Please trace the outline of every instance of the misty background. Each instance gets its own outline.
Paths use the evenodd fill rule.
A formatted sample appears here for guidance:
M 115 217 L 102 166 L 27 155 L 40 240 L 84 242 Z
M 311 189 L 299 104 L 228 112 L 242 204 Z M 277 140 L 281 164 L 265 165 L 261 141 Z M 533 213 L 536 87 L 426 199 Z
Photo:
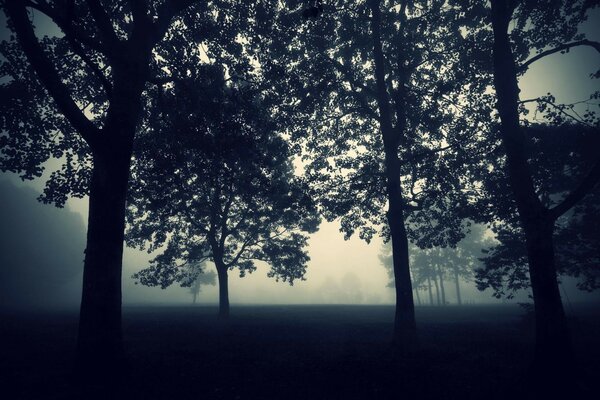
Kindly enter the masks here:
M 70 198 L 63 210 L 36 201 L 43 188 L 46 179 L 52 171 L 60 166 L 60 159 L 45 164 L 45 173 L 41 178 L 23 182 L 14 174 L 0 172 L 0 305 L 10 308 L 79 307 L 87 220 L 87 198 L 80 199 Z M 267 278 L 267 266 L 259 262 L 255 272 L 241 279 L 234 271 L 229 278 L 231 304 L 394 304 L 394 290 L 388 286 L 388 273 L 379 259 L 383 243 L 377 236 L 368 244 L 356 237 L 344 240 L 337 221 L 331 222 L 322 221 L 318 232 L 311 236 L 308 248 L 310 258 L 305 281 L 296 281 L 293 286 Z M 557 53 L 533 64 L 520 80 L 521 99 L 535 98 L 550 92 L 555 95 L 557 103 L 571 103 L 587 98 L 590 92 L 599 89 L 597 80 L 590 82 L 588 75 L 594 72 L 591 66 L 600 64 L 600 54 L 590 47 L 575 47 L 567 57 Z M 190 289 L 174 285 L 166 289 L 136 285 L 131 275 L 146 267 L 153 254 L 125 247 L 123 262 L 123 301 L 124 305 L 143 304 L 180 304 L 193 302 Z M 460 284 L 463 302 L 476 304 L 529 301 L 527 292 L 522 292 L 510 300 L 499 300 L 492 297 L 491 290 L 480 292 L 472 281 L 462 279 Z M 562 277 L 561 292 L 568 313 L 570 302 L 600 301 L 600 292 L 589 293 L 576 289 L 576 279 Z M 218 289 L 216 285 L 203 285 L 196 301 L 201 304 L 216 304 L 218 300 Z M 599 20 L 600 10 L 596 9 L 581 30 L 591 40 L 600 41 L 600 28 L 589 21 Z M 35 15 L 36 29 L 49 35 L 58 34 L 58 28 L 41 15 Z M 456 295 L 449 284 L 445 298 L 451 304 L 456 303 Z M 3 38 L 7 34 L 4 14 L 0 18 L 0 34 Z M 207 272 L 215 268 L 208 262 Z
M 30 182 L 22 182 L 16 175 L 0 173 L 0 302 L 4 307 L 20 309 L 27 308 L 41 309 L 63 307 L 75 309 L 79 306 L 86 232 L 87 199 L 69 199 L 66 206 L 62 209 L 36 201 L 44 184 L 44 177 Z M 394 304 L 394 290 L 388 286 L 389 277 L 379 258 L 384 242 L 376 236 L 369 245 L 355 236 L 346 241 L 338 230 L 339 223 L 322 221 L 318 232 L 312 235 L 308 247 L 310 258 L 305 281 L 296 281 L 293 286 L 266 277 L 268 267 L 260 262 L 256 271 L 241 278 L 235 272 L 230 275 L 230 302 L 237 304 Z M 193 298 L 189 288 L 173 285 L 166 289 L 135 284 L 132 274 L 146 267 L 153 254 L 125 247 L 123 263 L 123 305 L 158 304 L 191 304 Z M 461 292 L 463 303 L 475 304 L 528 302 L 528 294 L 524 291 L 511 300 L 493 298 L 491 290 L 479 291 L 472 280 L 461 279 Z M 576 288 L 576 279 L 566 277 L 561 284 L 563 300 L 569 313 L 569 303 L 585 301 L 600 301 L 600 292 L 587 293 Z M 214 285 L 203 285 L 197 299 L 197 304 L 218 304 L 218 287 Z M 451 304 L 456 304 L 456 295 L 449 281 L 446 290 L 446 299 Z M 428 304 L 426 291 L 421 291 L 424 304 Z M 208 262 L 206 271 L 214 271 L 214 266 Z

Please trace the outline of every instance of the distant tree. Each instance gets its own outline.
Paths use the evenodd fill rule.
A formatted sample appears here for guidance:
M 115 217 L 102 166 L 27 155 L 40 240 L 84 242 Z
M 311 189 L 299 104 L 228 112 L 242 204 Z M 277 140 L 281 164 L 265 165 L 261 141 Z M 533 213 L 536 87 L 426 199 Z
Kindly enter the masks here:
M 151 261 L 151 266 L 134 275 L 142 284 L 168 286 L 189 266 L 209 260 L 215 263 L 219 284 L 219 316 L 229 316 L 228 270 L 238 269 L 241 277 L 256 270 L 255 261 L 263 261 L 271 265 L 267 276 L 289 282 L 304 278 L 308 257 L 306 253 L 307 233 L 316 232 L 319 218 L 302 182 L 294 176 L 289 147 L 277 131 L 277 127 L 259 93 L 251 86 L 225 83 L 223 69 L 218 66 L 207 66 L 214 71 L 210 80 L 205 73 L 178 83 L 162 91 L 155 101 L 161 104 L 159 111 L 149 119 L 147 130 L 140 135 L 132 171 L 133 178 L 128 205 L 128 228 L 126 236 L 129 244 L 152 251 L 162 249 L 162 253 Z
M 419 297 L 419 291 L 426 289 L 429 293 L 430 303 L 434 304 L 432 287 L 436 287 L 436 296 L 438 305 L 447 304 L 444 280 L 450 277 L 453 278 L 458 305 L 463 304 L 460 289 L 460 279 L 470 279 L 481 263 L 479 259 L 483 254 L 483 250 L 491 245 L 491 239 L 485 238 L 485 226 L 480 224 L 472 224 L 466 236 L 453 247 L 436 247 L 428 249 L 421 249 L 411 244 L 411 274 L 415 295 Z M 390 278 L 389 287 L 394 286 L 391 259 L 391 250 L 389 244 L 384 244 L 379 255 L 380 261 L 387 271 Z
M 209 285 L 214 286 L 216 283 L 216 276 L 215 272 L 211 271 L 208 272 L 204 271 L 204 264 L 193 264 L 188 273 L 188 279 L 180 283 L 181 287 L 189 287 L 189 291 L 192 295 L 193 299 L 191 303 L 196 304 L 197 298 L 200 292 L 203 285 Z

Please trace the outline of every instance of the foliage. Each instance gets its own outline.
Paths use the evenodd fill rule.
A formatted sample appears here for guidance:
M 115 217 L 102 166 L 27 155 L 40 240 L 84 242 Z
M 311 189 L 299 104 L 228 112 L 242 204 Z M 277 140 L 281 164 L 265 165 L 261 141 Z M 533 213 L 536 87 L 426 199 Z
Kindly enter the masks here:
M 69 196 L 82 197 L 88 194 L 92 163 L 90 149 L 35 74 L 15 36 L 11 35 L 0 43 L 0 74 L 3 78 L 0 87 L 0 171 L 17 173 L 23 179 L 32 179 L 42 176 L 49 160 L 58 159 L 61 166 L 49 174 L 42 200 L 62 207 Z M 227 62 L 230 75 L 249 77 L 252 72 L 247 48 L 238 39 L 242 33 L 250 43 L 255 37 L 254 31 L 265 22 L 258 18 L 269 6 L 259 2 L 236 2 L 221 0 L 212 2 L 190 1 L 173 2 L 167 1 L 150 2 L 147 17 L 154 22 L 153 31 L 147 34 L 158 35 L 148 67 L 143 103 L 148 103 L 156 85 L 187 77 L 190 62 L 197 63 L 200 58 Z M 108 41 L 98 29 L 87 1 L 56 1 L 29 1 L 30 17 L 38 26 L 36 30 L 44 53 L 54 67 L 67 93 L 96 129 L 104 126 L 111 101 L 111 93 L 123 89 L 115 86 L 114 66 L 133 56 L 119 46 L 107 46 Z M 132 2 L 111 0 L 102 7 L 115 32 L 115 40 L 122 45 L 124 40 L 132 37 L 135 24 Z
M 326 220 L 340 219 L 341 230 L 347 238 L 356 233 L 367 242 L 376 234 L 389 237 L 385 210 L 387 200 L 384 167 L 383 141 L 380 134 L 374 70 L 372 32 L 367 22 L 370 18 L 370 2 L 325 2 L 320 17 L 307 20 L 298 17 L 304 2 L 288 1 L 274 23 L 278 33 L 263 45 L 274 56 L 264 61 L 262 68 L 285 96 L 278 112 L 294 114 L 296 123 L 289 125 L 290 138 L 301 147 L 306 176 Z M 461 188 L 465 183 L 454 170 L 461 170 L 470 157 L 477 157 L 478 121 L 486 118 L 485 111 L 475 106 L 466 112 L 464 98 L 467 93 L 478 100 L 477 81 L 469 78 L 473 67 L 461 54 L 470 44 L 463 39 L 459 29 L 465 18 L 455 4 L 440 2 L 410 2 L 411 6 L 404 8 L 385 0 L 382 4 L 382 37 L 386 66 L 386 79 L 396 126 L 401 137 L 398 152 L 401 163 L 401 181 L 409 237 L 421 247 L 454 244 L 463 237 L 464 221 L 460 212 L 468 201 Z
M 180 278 L 188 265 L 210 260 L 215 262 L 217 268 L 238 269 L 241 276 L 256 269 L 255 261 L 265 261 L 272 267 L 267 275 L 290 283 L 303 278 L 308 257 L 304 249 L 308 238 L 306 234 L 317 230 L 318 216 L 301 180 L 294 176 L 289 147 L 276 131 L 277 126 L 262 103 L 261 97 L 251 85 L 225 84 L 223 70 L 213 66 L 207 66 L 213 71 L 212 77 L 206 73 L 194 74 L 199 78 L 180 81 L 158 93 L 147 123 L 147 130 L 139 137 L 133 170 L 128 210 L 128 244 L 143 248 L 148 246 L 148 251 L 163 250 L 151 262 L 151 266 L 135 275 L 143 284 L 167 286 Z
M 558 204 L 568 193 L 570 189 L 579 183 L 596 160 L 596 150 L 600 144 L 600 130 L 574 124 L 565 124 L 560 126 L 544 125 L 532 125 L 524 130 L 529 137 L 529 146 L 527 150 L 533 178 L 540 198 L 548 208 Z M 527 256 L 524 234 L 521 230 L 515 204 L 509 196 L 510 190 L 503 172 L 503 160 L 499 160 L 498 167 L 493 169 L 484 183 L 485 194 L 496 199 L 495 207 L 486 209 L 487 218 L 496 218 L 492 226 L 499 244 L 488 249 L 482 259 L 485 267 L 477 271 L 476 280 L 480 289 L 492 288 L 496 297 L 513 297 L 516 291 L 528 288 L 530 284 L 527 266 Z M 599 190 L 598 186 L 570 211 L 557 221 L 554 236 L 558 274 L 579 278 L 578 287 L 585 290 L 595 290 L 600 283 L 597 266 L 600 262 L 600 238 L 595 227 L 599 212 L 598 203 Z M 483 197 L 480 203 L 486 203 L 487 197 Z
M 479 260 L 485 247 L 490 245 L 491 239 L 486 236 L 486 226 L 479 224 L 471 224 L 464 238 L 452 247 L 437 247 L 421 249 L 414 245 L 411 246 L 411 274 L 413 281 L 413 287 L 418 290 L 424 289 L 426 280 L 438 275 L 438 268 L 444 276 L 452 276 L 456 273 L 460 277 L 468 280 L 472 278 L 474 273 L 480 264 Z M 386 243 L 382 247 L 379 259 L 382 265 L 386 268 L 390 281 L 387 287 L 394 287 L 391 248 L 390 244 Z

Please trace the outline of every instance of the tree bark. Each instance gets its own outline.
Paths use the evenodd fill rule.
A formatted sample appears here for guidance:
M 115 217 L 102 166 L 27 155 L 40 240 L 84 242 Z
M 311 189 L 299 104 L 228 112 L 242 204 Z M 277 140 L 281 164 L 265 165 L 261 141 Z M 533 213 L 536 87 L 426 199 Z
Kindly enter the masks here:
M 217 273 L 219 284 L 219 312 L 218 314 L 220 318 L 228 319 L 230 313 L 230 309 L 228 291 L 228 270 L 226 266 L 221 262 L 217 262 Z
M 399 134 L 393 127 L 389 95 L 387 91 L 384 67 L 385 63 L 382 48 L 380 30 L 381 17 L 379 0 L 371 0 L 372 21 L 371 22 L 375 71 L 375 77 L 377 88 L 377 99 L 380 127 L 384 142 L 386 185 L 389 206 L 387 216 L 392 242 L 393 267 L 394 273 L 396 302 L 394 332 L 394 343 L 404 350 L 408 350 L 417 343 L 413 296 L 409 264 L 409 254 L 408 241 L 404 219 L 403 201 L 400 183 L 400 161 L 398 157 Z
M 457 303 L 458 305 L 462 305 L 461 293 L 460 289 L 460 285 L 458 269 L 455 267 L 454 275 L 455 287 L 457 299 Z
M 536 332 L 535 358 L 533 371 L 545 371 L 540 374 L 546 376 L 546 372 L 556 373 L 571 363 L 573 356 L 571 340 L 558 286 L 553 247 L 553 232 L 554 220 L 537 196 L 525 152 L 525 138 L 520 128 L 518 109 L 519 92 L 515 62 L 508 33 L 508 25 L 514 10 L 507 2 L 492 0 L 492 23 L 494 35 L 493 57 L 494 71 L 494 83 L 497 95 L 497 106 L 501 121 L 500 131 L 507 158 L 507 170 L 510 183 L 516 202 L 522 227 L 525 233 L 530 276 L 535 310 Z
M 94 165 L 90 187 L 87 241 L 85 253 L 82 294 L 77 347 L 78 360 L 81 367 L 92 367 L 101 371 L 115 369 L 123 360 L 121 321 L 121 283 L 124 231 L 125 221 L 124 216 L 129 170 L 129 154 L 123 154 L 119 157 L 112 157 L 102 154 L 94 155 Z
M 77 348 L 78 370 L 95 370 L 99 383 L 105 373 L 114 377 L 120 370 L 124 359 L 121 325 L 121 292 L 122 258 L 124 241 L 125 211 L 129 174 L 133 145 L 133 141 L 141 111 L 141 95 L 144 85 L 145 68 L 141 67 L 147 64 L 146 55 L 150 53 L 138 48 L 137 52 L 130 52 L 131 60 L 137 61 L 114 68 L 114 90 L 101 136 L 92 148 L 93 160 L 93 171 L 90 185 L 87 241 L 84 264 L 83 285 Z

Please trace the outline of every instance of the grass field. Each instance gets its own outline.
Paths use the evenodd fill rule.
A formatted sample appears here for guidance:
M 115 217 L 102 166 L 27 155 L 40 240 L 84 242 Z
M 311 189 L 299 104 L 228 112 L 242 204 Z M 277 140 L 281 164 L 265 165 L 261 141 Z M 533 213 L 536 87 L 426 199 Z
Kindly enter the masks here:
M 410 355 L 397 356 L 390 350 L 389 341 L 392 331 L 393 306 L 234 306 L 229 322 L 217 319 L 215 307 L 202 306 L 126 307 L 124 311 L 124 335 L 132 372 L 122 392 L 123 398 L 132 399 L 437 399 L 471 399 L 522 398 L 524 394 L 524 376 L 531 358 L 533 345 L 533 329 L 531 321 L 518 306 L 417 307 L 420 341 L 420 348 Z M 9 399 L 46 399 L 79 398 L 83 395 L 70 385 L 71 369 L 76 333 L 77 315 L 73 313 L 6 313 L 2 315 L 0 334 L 2 338 L 1 372 L 4 393 L 11 393 Z M 582 388 L 588 393 L 599 393 L 600 361 L 600 307 L 578 306 L 571 311 L 572 331 L 582 373 Z

